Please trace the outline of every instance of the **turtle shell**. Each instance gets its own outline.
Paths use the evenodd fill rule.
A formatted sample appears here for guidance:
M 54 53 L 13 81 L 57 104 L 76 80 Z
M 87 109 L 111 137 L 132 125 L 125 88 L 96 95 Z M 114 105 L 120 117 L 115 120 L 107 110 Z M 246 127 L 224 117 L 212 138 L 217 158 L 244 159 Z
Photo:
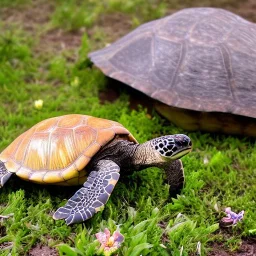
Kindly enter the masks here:
M 86 179 L 87 175 L 85 167 L 96 153 L 109 142 L 114 139 L 116 135 L 122 135 L 123 139 L 138 143 L 131 133 L 120 124 L 116 122 L 104 119 L 83 115 L 73 114 L 47 119 L 37 124 L 22 134 L 9 145 L 0 155 L 0 160 L 4 162 L 8 171 L 13 172 L 22 179 L 38 183 L 45 183 L 63 185 L 74 185 L 83 184 Z
M 89 54 L 90 58 L 106 75 L 125 83 L 159 101 L 173 107 L 204 112 L 218 112 L 229 113 L 256 118 L 256 25 L 230 12 L 221 9 L 211 8 L 191 8 L 182 10 L 170 16 L 144 24 L 111 45 L 103 49 Z

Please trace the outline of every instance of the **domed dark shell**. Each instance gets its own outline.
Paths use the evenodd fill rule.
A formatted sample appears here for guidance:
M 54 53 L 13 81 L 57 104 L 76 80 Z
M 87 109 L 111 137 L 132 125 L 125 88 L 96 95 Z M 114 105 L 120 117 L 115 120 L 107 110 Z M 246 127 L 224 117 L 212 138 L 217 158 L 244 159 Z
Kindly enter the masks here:
M 223 112 L 256 118 L 256 25 L 230 12 L 221 9 L 209 8 L 193 8 L 182 10 L 170 16 L 144 24 L 111 45 L 103 49 L 89 54 L 91 59 L 106 75 L 123 82 L 157 100 L 174 107 L 205 112 Z

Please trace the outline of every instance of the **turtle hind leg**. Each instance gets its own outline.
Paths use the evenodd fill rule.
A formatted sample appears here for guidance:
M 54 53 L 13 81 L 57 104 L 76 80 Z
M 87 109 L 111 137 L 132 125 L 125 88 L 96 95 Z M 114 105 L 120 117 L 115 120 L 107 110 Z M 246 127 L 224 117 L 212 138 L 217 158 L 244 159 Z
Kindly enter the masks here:
M 185 177 L 183 167 L 181 160 L 177 159 L 179 160 L 176 160 L 169 165 L 164 168 L 165 170 L 166 175 L 167 179 L 167 183 L 170 185 L 169 196 L 172 198 L 176 198 L 177 196 L 181 191 L 184 185 L 185 181 Z
M 77 191 L 68 201 L 65 206 L 61 207 L 54 213 L 53 218 L 56 220 L 60 219 L 64 219 L 68 225 L 75 223 L 82 222 L 90 218 L 106 204 L 119 178 L 120 174 L 119 175 L 120 168 L 117 164 L 112 161 L 108 160 L 102 160 L 98 162 L 95 170 L 90 173 L 87 180 L 84 184 L 82 188 Z
M 7 170 L 3 162 L 1 160 L 0 162 L 0 188 L 4 186 L 4 185 L 11 176 L 13 174 Z

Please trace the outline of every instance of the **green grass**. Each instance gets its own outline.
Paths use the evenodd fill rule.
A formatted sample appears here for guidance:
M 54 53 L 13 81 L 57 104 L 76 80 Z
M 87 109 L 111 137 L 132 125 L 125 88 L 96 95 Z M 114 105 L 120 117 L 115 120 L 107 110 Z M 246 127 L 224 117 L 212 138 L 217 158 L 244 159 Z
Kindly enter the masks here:
M 202 255 L 207 255 L 214 241 L 224 243 L 229 251 L 237 250 L 242 239 L 250 238 L 256 228 L 255 204 L 256 184 L 255 180 L 256 146 L 254 139 L 211 134 L 199 133 L 188 133 L 194 144 L 194 151 L 183 159 L 186 177 L 186 185 L 179 197 L 171 202 L 168 198 L 168 186 L 164 184 L 163 174 L 160 170 L 152 168 L 121 178 L 104 210 L 85 223 L 67 227 L 63 221 L 53 221 L 52 214 L 60 206 L 75 192 L 77 188 L 48 187 L 25 182 L 13 177 L 0 191 L 0 215 L 14 214 L 8 219 L 0 220 L 0 255 L 24 255 L 38 243 L 58 248 L 60 255 L 95 255 L 99 247 L 94 234 L 107 227 L 113 232 L 118 226 L 125 237 L 125 241 L 119 251 L 119 255 L 178 255 L 183 246 L 183 255 L 193 255 L 200 240 L 202 248 Z M 18 135 L 38 122 L 49 117 L 71 113 L 80 113 L 115 120 L 126 126 L 141 143 L 147 140 L 160 135 L 185 132 L 169 123 L 154 112 L 150 116 L 142 106 L 135 110 L 129 109 L 129 95 L 125 89 L 120 88 L 120 96 L 115 102 L 100 104 L 99 92 L 105 89 L 109 82 L 100 71 L 93 67 L 87 58 L 87 54 L 95 45 L 94 37 L 83 36 L 81 46 L 71 51 L 44 53 L 36 50 L 41 41 L 38 33 L 26 31 L 20 26 L 3 21 L 0 30 L 0 132 L 1 136 L 0 145 L 1 150 L 10 144 Z M 86 16 L 74 1 L 62 1 L 57 4 L 49 22 L 68 30 L 75 30 L 84 26 L 93 26 L 102 12 L 117 12 L 128 13 L 131 20 L 139 23 L 147 19 L 152 19 L 162 15 L 169 7 L 165 1 L 163 5 L 157 6 L 158 1 L 104 1 L 108 4 L 104 10 L 94 9 L 94 5 L 99 6 L 95 1 L 78 1 L 81 6 L 89 6 L 90 16 Z M 245 219 L 227 233 L 218 227 L 219 219 L 224 216 L 223 211 L 228 205 L 235 211 L 245 210 Z M 40 99 L 45 101 L 41 110 L 35 108 L 34 101 Z M 138 19 L 138 14 L 143 9 L 142 15 Z M 73 53 L 76 58 L 69 58 Z M 103 43 L 105 38 L 99 38 Z M 70 16 L 73 12 L 78 15 Z M 152 8 L 157 9 L 154 14 Z M 85 15 L 86 19 L 79 19 Z
M 22 7 L 32 2 L 30 1 L 32 0 L 11 0 L 13 1 L 5 0 L 1 0 L 0 4 L 1 8 L 6 7 Z
M 124 13 L 129 14 L 133 17 L 132 22 L 133 20 L 134 25 L 138 25 L 141 21 L 146 21 L 158 18 L 162 16 L 166 13 L 167 7 L 166 3 L 158 0 L 152 0 L 148 1 L 140 0 L 127 1 L 123 0 L 105 0 L 101 1 L 93 0 L 87 1 L 71 0 L 66 1 L 58 1 L 58 6 L 52 16 L 52 25 L 55 27 L 60 27 L 68 31 L 73 31 L 77 30 L 81 28 L 87 28 L 92 26 L 96 22 L 99 17 L 105 13 L 109 13 L 120 12 Z
M 175 9 L 179 9 L 191 7 L 198 7 L 209 6 L 226 8 L 224 7 L 236 7 L 241 0 L 237 1 L 231 0 L 221 0 L 217 1 L 201 0 L 190 1 L 192 0 L 180 1 L 174 0 L 170 1 L 166 0 L 162 1 L 158 0 L 151 0 L 147 1 L 143 0 L 102 0 L 104 1 L 91 0 L 87 1 L 73 0 L 57 1 L 58 6 L 52 16 L 52 26 L 62 28 L 68 31 L 75 31 L 84 28 L 90 27 L 97 23 L 101 16 L 105 14 L 122 13 L 126 14 L 130 17 L 132 25 L 135 27 L 144 22 L 163 17 L 165 15 L 169 13 Z

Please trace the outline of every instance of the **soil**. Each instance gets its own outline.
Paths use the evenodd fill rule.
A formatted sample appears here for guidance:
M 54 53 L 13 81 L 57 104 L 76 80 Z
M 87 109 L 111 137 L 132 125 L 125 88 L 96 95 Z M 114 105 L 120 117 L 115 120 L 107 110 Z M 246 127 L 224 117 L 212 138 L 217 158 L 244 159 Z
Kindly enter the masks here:
M 0 244 L 0 252 L 4 250 L 6 250 L 12 247 L 12 243 L 10 242 L 4 242 Z
M 108 78 L 107 83 L 107 85 L 105 89 L 99 93 L 99 98 L 101 103 L 103 104 L 107 102 L 113 102 L 119 98 L 120 94 L 121 91 L 125 91 L 129 96 L 130 94 L 129 104 L 130 108 L 138 110 L 138 106 L 141 105 L 142 107 L 147 109 L 148 114 L 151 114 L 153 110 L 154 106 L 154 100 L 137 90 L 134 89 L 120 82 L 110 78 Z
M 211 248 L 212 248 L 210 252 L 207 253 L 207 256 L 256 256 L 256 238 L 252 238 L 250 239 L 246 239 L 242 240 L 240 247 L 236 251 L 232 252 L 222 243 L 212 242 L 214 243 L 209 244 Z M 226 229 L 221 229 L 221 230 L 217 232 L 222 233 L 227 241 L 231 238 L 231 235 L 230 230 Z M 163 244 L 171 242 L 170 241 L 168 237 L 168 236 L 164 231 L 161 240 Z M 160 227 L 164 230 L 165 230 L 168 223 L 162 221 L 157 225 Z M 194 253 L 189 256 L 195 256 L 198 255 Z
M 88 30 L 88 34 L 91 38 L 99 29 L 104 33 L 105 41 L 105 45 L 113 42 L 120 38 L 131 31 L 132 29 L 132 23 L 130 18 L 128 15 L 121 13 L 112 13 L 110 14 L 104 14 L 100 15 L 100 16 L 96 23 L 92 28 Z M 95 47 L 96 50 L 100 47 Z
M 1 221 L 0 223 L 0 237 L 2 237 L 6 234 L 6 230 L 4 226 L 1 225 Z
M 40 41 L 36 51 L 62 51 L 62 50 L 78 48 L 81 44 L 81 38 L 83 33 L 87 33 L 89 37 L 94 37 L 98 30 L 102 31 L 105 37 L 104 42 L 97 42 L 97 38 L 95 41 L 94 49 L 97 49 L 115 41 L 132 30 L 132 23 L 129 15 L 121 13 L 112 13 L 110 14 L 102 14 L 92 28 L 85 28 L 75 32 L 67 32 L 61 29 L 55 29 L 44 32 L 41 32 Z M 40 0 L 32 1 L 31 5 L 17 8 L 2 8 L 0 11 L 0 15 L 2 20 L 8 23 L 22 24 L 23 28 L 31 33 L 35 33 L 38 26 L 46 25 L 50 20 L 51 16 L 54 11 L 54 6 L 53 2 Z M 255 0 L 249 0 L 238 3 L 238 7 L 232 7 L 232 6 L 225 8 L 251 21 L 256 21 L 256 4 Z M 172 9 L 168 11 L 169 15 L 177 10 Z
M 54 248 L 51 248 L 47 246 L 38 244 L 30 250 L 27 256 L 57 256 L 59 255 L 58 251 Z
M 244 18 L 249 20 L 253 22 L 256 22 L 256 1 L 254 0 L 246 0 L 248 1 L 243 1 L 240 3 L 239 4 L 237 8 L 229 8 L 229 10 L 243 17 Z
M 53 52 L 58 53 L 64 50 L 68 50 L 77 49 L 81 44 L 82 33 L 81 31 L 75 32 L 67 32 L 61 29 L 53 29 L 41 35 L 39 44 L 36 48 L 37 53 L 38 52 L 45 52 L 45 51 L 49 52 L 55 51 Z
M 235 252 L 230 252 L 225 248 L 223 244 L 219 243 L 213 243 L 211 247 L 213 248 L 211 252 L 207 255 L 210 256 L 256 256 L 256 241 L 254 240 L 243 240 L 241 245 L 239 249 Z
M 110 85 L 105 87 L 107 88 L 103 91 L 100 91 L 99 94 L 100 103 L 103 104 L 107 102 L 113 102 L 118 99 L 120 95 L 118 87 L 110 84 Z
M 50 3 L 47 1 L 38 0 L 36 1 L 32 1 L 30 6 L 21 6 L 17 8 L 4 8 L 0 9 L 0 11 L 1 19 L 7 23 L 14 23 L 22 25 L 22 26 L 26 31 L 30 31 L 33 32 L 36 28 L 38 25 L 45 24 L 50 20 L 51 13 L 54 11 L 54 6 Z
M 3 21 L 7 24 L 15 23 L 16 24 L 21 25 L 24 30 L 31 34 L 39 35 L 39 42 L 35 49 L 35 53 L 44 52 L 61 52 L 62 50 L 73 49 L 78 48 L 81 44 L 81 38 L 84 31 L 71 32 L 67 32 L 61 29 L 56 29 L 48 30 L 44 31 L 46 26 L 50 22 L 51 16 L 54 11 L 54 6 L 53 2 L 38 0 L 36 1 L 32 1 L 31 5 L 19 7 L 20 8 L 4 8 L 0 10 L 0 15 Z

